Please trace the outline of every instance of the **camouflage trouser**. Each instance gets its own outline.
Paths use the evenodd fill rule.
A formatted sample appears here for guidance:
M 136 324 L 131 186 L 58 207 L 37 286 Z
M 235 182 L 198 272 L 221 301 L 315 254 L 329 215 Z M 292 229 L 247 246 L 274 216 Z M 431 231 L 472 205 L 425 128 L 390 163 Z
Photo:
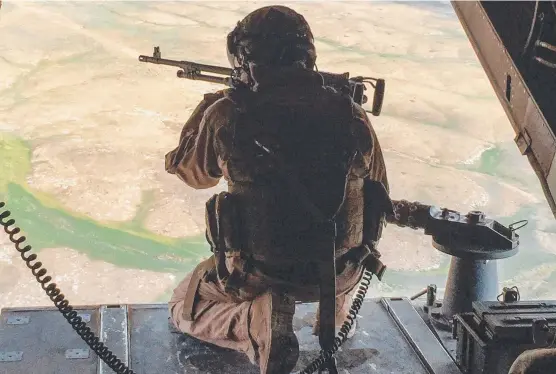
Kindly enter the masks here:
M 246 353 L 250 360 L 254 361 L 255 354 L 248 328 L 249 324 L 249 317 L 252 301 L 246 301 L 238 303 L 217 284 L 212 282 L 201 282 L 198 292 L 199 297 L 194 308 L 194 321 L 189 321 L 183 318 L 185 298 L 193 273 L 189 273 L 176 288 L 169 303 L 169 308 L 172 322 L 179 330 L 199 339 L 221 347 L 228 348 Z
M 257 364 L 256 342 L 266 337 L 255 337 L 251 335 L 254 325 L 261 321 L 255 321 L 260 297 L 256 296 L 247 300 L 240 300 L 226 293 L 221 285 L 217 282 L 203 280 L 199 283 L 192 311 L 193 318 L 184 318 L 184 311 L 190 310 L 191 306 L 187 305 L 186 295 L 193 277 L 193 272 L 186 276 L 176 288 L 169 303 L 169 310 L 173 324 L 181 331 L 203 341 L 245 353 L 253 364 Z M 337 292 L 339 296 L 349 292 L 356 287 L 361 277 L 362 269 L 351 269 L 339 276 Z M 299 292 L 295 294 L 296 300 L 305 301 L 313 301 L 319 290 L 309 290 L 310 292 Z

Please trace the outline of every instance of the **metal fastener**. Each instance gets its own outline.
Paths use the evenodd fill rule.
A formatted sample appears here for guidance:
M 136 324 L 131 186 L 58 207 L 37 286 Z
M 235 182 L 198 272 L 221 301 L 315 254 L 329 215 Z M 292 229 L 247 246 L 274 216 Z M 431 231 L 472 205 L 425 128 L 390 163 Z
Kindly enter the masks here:
M 17 325 L 28 324 L 30 321 L 30 317 L 28 316 L 15 316 L 15 315 L 7 318 L 6 323 L 9 325 Z
M 83 322 L 88 322 L 86 323 L 90 322 L 91 318 L 91 314 L 85 313 L 80 313 L 76 315 L 80 317 L 81 317 L 81 318 Z
M 65 357 L 68 359 L 85 359 L 89 358 L 90 353 L 89 349 L 67 349 L 65 353 Z
M 23 352 L 21 351 L 13 351 L 9 352 L 0 352 L 0 362 L 10 362 L 21 361 L 23 356 Z

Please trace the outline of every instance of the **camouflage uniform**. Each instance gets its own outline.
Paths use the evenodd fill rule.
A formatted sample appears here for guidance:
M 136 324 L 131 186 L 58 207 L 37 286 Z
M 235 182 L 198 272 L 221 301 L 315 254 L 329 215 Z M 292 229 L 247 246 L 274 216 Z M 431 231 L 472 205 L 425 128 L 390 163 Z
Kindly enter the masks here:
M 295 172 L 322 209 L 335 210 L 334 199 L 328 190 L 348 190 L 344 202 L 352 195 L 363 197 L 362 180 L 380 180 L 387 189 L 388 185 L 383 157 L 377 138 L 364 110 L 348 98 L 323 87 L 322 77 L 314 71 L 300 68 L 251 66 L 250 75 L 256 83 L 256 88 L 249 90 L 227 90 L 205 95 L 183 128 L 178 147 L 166 155 L 166 171 L 176 175 L 189 186 L 198 189 L 215 187 L 223 176 L 228 181 L 231 198 L 241 202 L 237 218 L 231 223 L 242 222 L 240 245 L 226 244 L 249 254 L 250 262 L 246 264 L 243 256 L 227 255 L 221 258 L 217 253 L 201 264 L 178 285 L 169 304 L 172 321 L 178 329 L 203 341 L 246 353 L 252 362 L 260 365 L 262 374 L 291 370 L 296 362 L 284 364 L 281 369 L 269 367 L 269 357 L 273 355 L 269 338 L 275 323 L 270 306 L 283 310 L 290 318 L 285 324 L 289 339 L 294 339 L 291 329 L 291 315 L 294 307 L 266 290 L 279 286 L 301 301 L 315 301 L 319 299 L 319 288 L 311 269 L 304 267 L 319 248 L 309 230 L 297 229 L 311 222 L 281 188 L 269 187 L 257 181 L 258 173 L 268 165 L 264 162 L 254 165 L 258 158 L 255 151 L 243 152 L 251 146 L 249 140 L 260 139 L 267 145 L 277 139 L 276 145 L 295 167 Z M 365 243 L 365 228 L 362 223 L 363 205 L 352 199 L 352 204 L 341 204 L 337 243 L 337 317 L 343 320 L 347 294 L 356 287 L 363 273 L 362 262 L 370 255 L 379 256 L 372 243 Z M 347 181 L 344 173 L 340 179 L 340 163 L 334 160 L 340 156 L 342 149 L 355 148 L 359 169 L 352 167 Z M 281 116 L 294 116 L 281 123 L 267 112 L 279 107 Z M 207 233 L 207 238 L 213 248 L 217 239 Z M 313 123 L 304 130 L 298 128 L 306 122 Z M 257 114 L 258 122 L 250 120 L 252 112 Z M 207 213 L 207 229 L 213 225 Z M 264 132 L 260 127 L 260 123 L 269 124 Z M 208 200 L 207 209 L 215 202 Z M 235 280 L 233 273 L 241 276 Z

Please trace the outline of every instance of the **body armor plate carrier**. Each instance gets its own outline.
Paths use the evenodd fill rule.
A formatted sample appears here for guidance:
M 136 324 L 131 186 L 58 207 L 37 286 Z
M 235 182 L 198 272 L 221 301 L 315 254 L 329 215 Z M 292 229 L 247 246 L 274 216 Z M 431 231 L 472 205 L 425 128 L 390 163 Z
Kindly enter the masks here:
M 207 239 L 215 255 L 216 272 L 228 291 L 239 292 L 249 272 L 256 268 L 258 274 L 290 284 L 318 285 L 318 280 L 315 276 L 314 259 L 319 258 L 319 248 L 330 248 L 329 222 L 335 221 L 335 258 L 347 257 L 357 263 L 373 252 L 364 243 L 364 220 L 365 212 L 364 193 L 368 169 L 357 145 L 358 141 L 350 127 L 353 120 L 352 101 L 347 97 L 316 86 L 316 92 L 273 94 L 231 91 L 228 96 L 237 106 L 237 116 L 217 132 L 219 153 L 225 162 L 225 171 L 229 184 L 228 190 L 212 197 L 207 203 Z M 385 269 L 377 259 L 375 265 L 374 273 L 380 273 Z M 316 219 L 312 207 L 316 208 L 321 219 Z M 306 196 L 311 200 L 310 204 L 303 203 Z M 343 270 L 338 265 L 337 274 Z M 331 115 L 330 107 L 336 109 Z

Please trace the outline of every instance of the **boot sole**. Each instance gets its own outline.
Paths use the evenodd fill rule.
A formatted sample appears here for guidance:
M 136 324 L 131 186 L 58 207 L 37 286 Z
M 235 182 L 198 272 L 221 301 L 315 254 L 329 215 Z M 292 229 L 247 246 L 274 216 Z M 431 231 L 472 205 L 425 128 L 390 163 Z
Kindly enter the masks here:
M 272 301 L 270 350 L 267 370 L 266 374 L 282 374 L 291 373 L 297 363 L 299 356 L 299 344 L 292 325 L 295 308 L 295 299 L 290 296 L 272 292 Z

